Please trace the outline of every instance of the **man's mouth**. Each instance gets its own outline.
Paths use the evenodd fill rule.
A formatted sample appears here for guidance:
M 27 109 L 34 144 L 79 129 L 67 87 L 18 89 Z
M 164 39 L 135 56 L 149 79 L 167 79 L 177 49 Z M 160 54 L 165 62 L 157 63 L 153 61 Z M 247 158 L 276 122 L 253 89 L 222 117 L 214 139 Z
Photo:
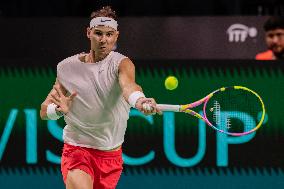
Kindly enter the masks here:
M 270 48 L 272 51 L 281 51 L 282 50 L 281 46 L 280 46 L 275 45 Z
M 102 51 L 106 51 L 107 48 L 105 47 L 100 47 L 99 50 Z

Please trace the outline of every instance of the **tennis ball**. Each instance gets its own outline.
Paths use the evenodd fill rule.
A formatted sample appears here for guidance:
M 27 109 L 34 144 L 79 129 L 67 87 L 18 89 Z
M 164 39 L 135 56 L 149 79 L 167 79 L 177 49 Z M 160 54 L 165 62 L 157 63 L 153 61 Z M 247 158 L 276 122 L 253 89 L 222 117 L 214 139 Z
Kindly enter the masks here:
M 178 86 L 178 79 L 176 77 L 172 76 L 168 76 L 165 80 L 165 81 L 164 85 L 165 83 L 165 88 L 168 90 L 173 90 L 177 88 Z

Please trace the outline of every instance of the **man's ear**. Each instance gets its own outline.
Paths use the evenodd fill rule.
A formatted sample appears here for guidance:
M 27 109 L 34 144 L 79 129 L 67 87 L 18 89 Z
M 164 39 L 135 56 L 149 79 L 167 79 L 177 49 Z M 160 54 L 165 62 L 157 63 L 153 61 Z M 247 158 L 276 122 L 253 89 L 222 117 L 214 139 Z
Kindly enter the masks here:
M 88 39 L 89 38 L 90 40 L 91 28 L 90 27 L 87 27 L 86 34 Z
M 116 40 L 115 41 L 117 42 L 119 35 L 119 31 L 116 31 Z

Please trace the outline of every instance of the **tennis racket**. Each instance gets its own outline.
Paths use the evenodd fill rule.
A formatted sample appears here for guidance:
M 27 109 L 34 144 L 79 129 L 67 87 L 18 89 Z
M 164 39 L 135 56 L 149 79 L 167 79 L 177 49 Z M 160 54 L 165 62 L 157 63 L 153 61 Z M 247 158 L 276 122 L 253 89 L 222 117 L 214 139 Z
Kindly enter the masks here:
M 236 136 L 240 136 L 248 134 L 253 132 L 257 130 L 262 124 L 264 120 L 265 114 L 265 107 L 263 101 L 259 95 L 251 89 L 241 86 L 232 86 L 230 87 L 223 87 L 209 94 L 203 98 L 195 102 L 189 104 L 181 105 L 158 104 L 157 107 L 162 111 L 183 112 L 194 116 L 206 122 L 209 126 L 218 131 L 229 135 Z M 191 109 L 202 105 L 202 115 Z

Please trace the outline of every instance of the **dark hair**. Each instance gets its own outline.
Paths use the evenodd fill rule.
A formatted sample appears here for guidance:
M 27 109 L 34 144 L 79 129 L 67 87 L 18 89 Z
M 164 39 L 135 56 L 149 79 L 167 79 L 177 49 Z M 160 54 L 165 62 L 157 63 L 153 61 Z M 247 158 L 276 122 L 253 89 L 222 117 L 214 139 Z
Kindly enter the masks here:
M 106 7 L 103 7 L 100 9 L 96 11 L 92 12 L 90 18 L 92 19 L 96 17 L 105 17 L 114 18 L 112 19 L 117 20 L 117 16 L 114 10 L 111 10 L 113 9 L 109 6 L 104 6 Z
M 263 27 L 266 32 L 271 30 L 280 29 L 284 29 L 284 17 L 282 16 L 275 16 L 271 17 L 265 22 Z

